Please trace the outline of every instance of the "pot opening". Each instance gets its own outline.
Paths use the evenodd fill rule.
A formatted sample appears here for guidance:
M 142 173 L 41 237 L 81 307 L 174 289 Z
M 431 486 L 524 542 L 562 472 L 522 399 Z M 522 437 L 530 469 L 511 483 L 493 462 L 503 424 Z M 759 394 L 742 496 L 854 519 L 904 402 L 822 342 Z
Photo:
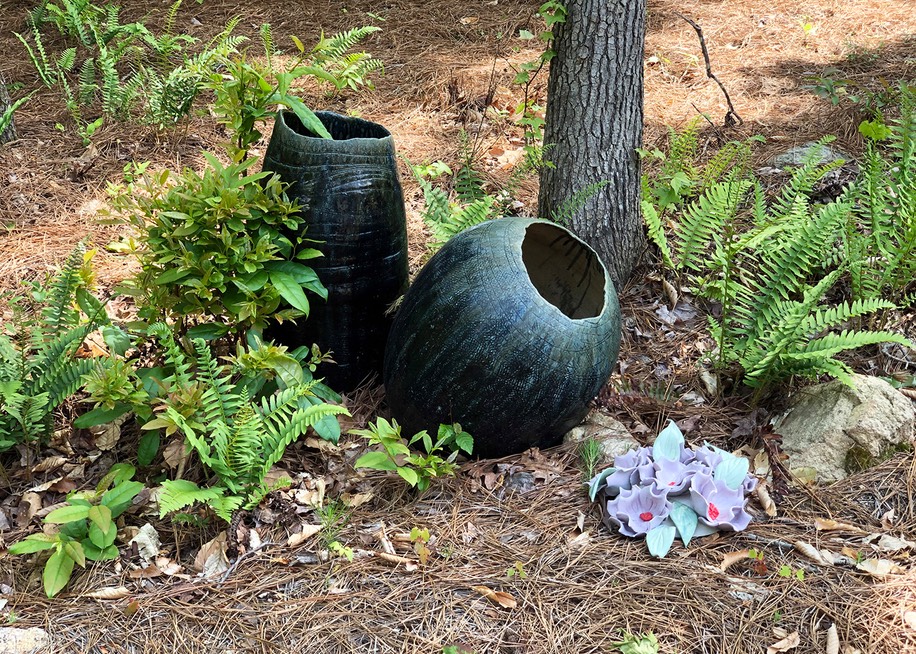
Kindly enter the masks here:
M 348 117 L 329 112 L 315 112 L 318 117 L 335 140 L 346 140 L 360 138 L 382 139 L 390 136 L 390 132 L 379 124 L 356 118 Z M 282 116 L 285 124 L 296 133 L 308 137 L 319 138 L 317 134 L 306 128 L 296 114 L 291 111 L 283 111 Z
M 604 309 L 605 295 L 605 274 L 597 255 L 583 243 L 564 230 L 549 224 L 535 223 L 527 227 L 522 244 L 522 258 L 530 279 L 540 295 L 571 319 L 598 317 Z

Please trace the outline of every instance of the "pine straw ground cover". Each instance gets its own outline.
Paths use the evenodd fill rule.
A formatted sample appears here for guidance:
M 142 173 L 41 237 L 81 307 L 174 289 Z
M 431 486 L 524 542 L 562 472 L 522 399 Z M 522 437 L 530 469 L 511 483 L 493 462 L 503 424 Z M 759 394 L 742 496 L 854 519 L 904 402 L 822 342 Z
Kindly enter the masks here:
M 354 510 L 336 537 L 355 551 L 354 561 L 321 559 L 326 545 L 319 533 L 293 547 L 287 541 L 302 523 L 318 524 L 317 516 L 297 503 L 295 492 L 277 498 L 248 523 L 268 545 L 252 551 L 250 530 L 242 540 L 250 548 L 235 566 L 212 580 L 167 576 L 135 578 L 136 553 L 129 552 L 119 568 L 110 563 L 76 574 L 69 589 L 52 601 L 41 595 L 39 570 L 25 557 L 0 556 L 0 582 L 13 588 L 4 611 L 22 626 L 44 626 L 55 636 L 55 652 L 438 652 L 449 644 L 475 652 L 608 652 L 622 630 L 656 633 L 663 652 L 760 652 L 797 632 L 796 652 L 825 652 L 831 623 L 847 652 L 916 652 L 916 573 L 898 551 L 902 573 L 877 578 L 850 565 L 819 564 L 795 548 L 796 541 L 838 554 L 846 547 L 875 558 L 874 532 L 916 541 L 914 457 L 906 454 L 826 489 L 789 484 L 778 499 L 778 516 L 769 520 L 754 502 L 758 520 L 746 533 L 706 538 L 659 561 L 648 558 L 643 544 L 607 534 L 585 498 L 575 452 L 564 450 L 467 465 L 460 475 L 419 498 L 405 495 L 394 480 L 354 477 L 349 466 L 358 451 L 317 451 L 296 445 L 285 463 L 307 495 L 327 476 L 326 496 L 372 491 L 374 497 Z M 912 9 L 898 0 L 799 3 L 788 0 L 749 0 L 725 2 L 650 0 L 646 52 L 646 143 L 661 144 L 665 125 L 682 125 L 702 111 L 713 123 L 703 136 L 711 151 L 725 140 L 762 133 L 769 141 L 757 154 L 762 165 L 774 151 L 831 133 L 852 153 L 862 148 L 855 127 L 862 114 L 845 100 L 834 107 L 803 88 L 831 68 L 858 87 L 880 92 L 885 82 L 916 77 Z M 519 148 L 518 130 L 483 113 L 487 105 L 504 110 L 520 100 L 508 67 L 535 55 L 497 37 L 531 27 L 536 2 L 371 2 L 355 7 L 341 1 L 239 4 L 206 0 L 183 7 L 179 27 L 203 39 L 215 34 L 232 14 L 243 14 L 241 30 L 253 36 L 260 22 L 271 21 L 279 41 L 294 33 L 308 43 L 319 35 L 367 23 L 383 27 L 365 46 L 386 62 L 387 73 L 368 94 L 308 97 L 312 106 L 354 112 L 387 125 L 410 161 L 456 160 L 459 129 L 469 129 L 492 179 L 504 179 Z M 126 162 L 151 160 L 154 168 L 201 165 L 200 148 L 215 150 L 223 138 L 207 116 L 197 116 L 176 136 L 112 122 L 103 126 L 86 149 L 74 135 L 53 129 L 67 118 L 59 98 L 42 89 L 17 113 L 20 141 L 0 149 L 0 289 L 43 276 L 86 234 L 102 245 L 117 233 L 94 222 L 108 181 L 117 180 Z M 620 369 L 601 405 L 647 442 L 668 417 L 678 420 L 692 443 L 706 439 L 731 448 L 760 440 L 731 434 L 750 410 L 736 401 L 704 400 L 694 367 L 706 349 L 695 322 L 667 329 L 658 319 L 660 288 L 641 274 L 623 296 L 626 329 Z M 35 88 L 35 73 L 12 31 L 22 31 L 31 0 L 4 0 L 0 18 L 1 71 L 6 80 Z M 159 522 L 141 502 L 128 524 L 153 523 L 163 541 L 163 554 L 189 576 L 195 552 L 220 530 Z M 736 129 L 719 127 L 726 109 L 719 89 L 705 77 L 695 33 L 675 12 L 691 17 L 703 26 L 715 73 L 726 85 L 745 124 Z M 0 506 L 9 511 L 26 490 L 61 475 L 53 469 L 29 480 L 19 467 L 0 486 Z M 82 485 L 91 486 L 112 459 L 98 456 L 90 437 L 73 433 L 74 460 L 90 463 Z M 402 169 L 408 198 L 412 261 L 417 268 L 426 254 L 414 183 Z M 100 251 L 100 280 L 106 286 L 127 276 L 130 263 Z M 421 565 L 406 535 L 416 526 L 430 530 L 429 559 Z M 512 472 L 530 472 L 536 484 L 527 493 L 506 490 Z M 85 597 L 101 587 L 125 588 L 126 596 L 105 601 Z M 37 527 L 38 517 L 1 535 L 7 545 Z M 149 2 L 123 1 L 125 20 L 149 13 Z M 723 571 L 725 556 L 751 549 L 763 551 L 764 561 L 739 557 Z M 521 195 L 523 213 L 533 211 L 536 184 L 529 180 Z M 376 400 L 353 398 L 349 408 L 366 419 Z M 382 525 L 395 555 L 412 563 L 383 557 Z M 892 372 L 893 361 L 881 357 L 869 363 L 873 370 Z M 817 519 L 849 524 L 837 530 L 817 530 Z M 47 504 L 64 498 L 51 490 L 37 498 Z M 506 594 L 488 600 L 475 586 Z M 126 433 L 122 457 L 132 457 Z

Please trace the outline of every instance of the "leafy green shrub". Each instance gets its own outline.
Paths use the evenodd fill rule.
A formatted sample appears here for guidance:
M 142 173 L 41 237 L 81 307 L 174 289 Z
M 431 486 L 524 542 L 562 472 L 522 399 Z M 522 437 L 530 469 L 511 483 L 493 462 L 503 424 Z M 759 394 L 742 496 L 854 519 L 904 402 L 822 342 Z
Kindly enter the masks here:
M 401 436 L 401 428 L 396 421 L 389 422 L 383 418 L 378 418 L 374 424 L 370 423 L 368 430 L 352 430 L 351 433 L 367 438 L 370 446 L 380 446 L 381 450 L 368 452 L 359 457 L 353 466 L 358 469 L 363 468 L 396 472 L 409 486 L 415 487 L 421 492 L 427 489 L 434 478 L 445 476 L 453 476 L 457 470 L 456 459 L 460 451 L 471 454 L 474 441 L 469 433 L 462 431 L 460 424 L 440 425 L 435 442 L 425 430 L 418 433 L 406 442 Z M 426 451 L 425 455 L 410 451 L 410 446 L 420 444 Z M 451 452 L 444 460 L 439 453 L 451 448 Z
M 51 512 L 44 519 L 45 524 L 61 526 L 56 533 L 35 533 L 9 547 L 10 553 L 20 555 L 53 550 L 44 567 L 43 584 L 47 596 L 52 597 L 61 591 L 69 582 L 75 564 L 85 568 L 87 559 L 94 561 L 112 560 L 120 555 L 114 544 L 118 529 L 115 519 L 130 507 L 132 500 L 143 488 L 142 482 L 130 481 L 135 471 L 131 465 L 121 463 L 113 466 L 107 475 L 100 481 L 95 490 L 72 493 L 68 496 L 66 505 Z
M 35 283 L 31 284 L 31 297 L 14 296 L 8 300 L 13 318 L 0 329 L 0 453 L 20 443 L 31 444 L 52 432 L 54 411 L 80 388 L 82 377 L 95 366 L 94 360 L 77 358 L 77 351 L 88 334 L 108 319 L 103 306 L 89 291 L 91 253 L 81 244 L 71 253 L 58 274 L 45 284 Z
M 283 68 L 276 67 L 278 53 L 275 51 L 270 24 L 263 24 L 260 31 L 265 56 L 263 60 L 251 59 L 247 52 L 224 53 L 217 57 L 218 65 L 202 84 L 213 92 L 212 112 L 220 124 L 224 125 L 232 138 L 226 149 L 235 162 L 246 158 L 250 146 L 262 137 L 257 124 L 275 116 L 277 106 L 284 106 L 293 111 L 306 129 L 325 138 L 332 137 L 317 117 L 292 91 L 293 82 L 308 76 L 338 88 L 368 85 L 367 75 L 382 68 L 381 62 L 365 53 L 347 52 L 367 35 L 379 29 L 375 27 L 362 27 L 326 38 L 322 35 L 318 44 L 308 53 L 299 38 L 291 37 L 300 55 L 294 62 Z
M 304 246 L 303 238 L 291 243 L 282 231 L 301 231 L 295 205 L 286 200 L 280 179 L 268 172 L 248 173 L 255 162 L 254 158 L 224 167 L 215 157 L 205 154 L 209 165 L 201 175 L 188 168 L 178 176 L 166 170 L 155 176 L 144 171 L 137 181 L 111 188 L 112 221 L 136 228 L 140 241 L 129 241 L 120 247 L 136 256 L 142 269 L 123 285 L 124 292 L 136 298 L 140 317 L 150 322 L 173 319 L 180 334 L 195 322 L 200 323 L 190 332 L 191 336 L 238 336 L 249 328 L 263 329 L 269 317 L 290 318 L 309 315 L 309 303 L 303 288 L 326 300 L 327 292 L 312 269 L 299 261 L 321 255 L 317 250 Z M 290 306 L 281 309 L 281 300 Z
M 264 482 L 268 472 L 280 459 L 288 446 L 323 419 L 347 413 L 345 408 L 317 400 L 315 393 L 317 382 L 294 383 L 258 401 L 253 398 L 248 387 L 234 378 L 228 366 L 219 365 L 203 340 L 194 339 L 196 355 L 192 363 L 176 344 L 167 326 L 161 324 L 152 326 L 151 331 L 162 342 L 174 372 L 164 383 L 181 392 L 193 389 L 189 394 L 177 395 L 167 391 L 162 395 L 155 418 L 143 426 L 144 430 L 165 429 L 167 433 L 177 433 L 184 437 L 187 447 L 216 478 L 214 483 L 202 487 L 192 481 L 181 479 L 165 481 L 159 500 L 161 516 L 176 511 L 196 502 L 204 502 L 221 518 L 229 522 L 236 510 L 253 508 L 273 489 Z

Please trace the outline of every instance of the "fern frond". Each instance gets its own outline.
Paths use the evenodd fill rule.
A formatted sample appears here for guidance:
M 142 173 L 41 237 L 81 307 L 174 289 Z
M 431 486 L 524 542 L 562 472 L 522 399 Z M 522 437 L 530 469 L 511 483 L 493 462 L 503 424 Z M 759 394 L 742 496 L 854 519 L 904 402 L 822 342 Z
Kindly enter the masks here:
M 148 328 L 147 333 L 151 336 L 156 337 L 164 347 L 166 362 L 173 368 L 173 373 L 164 381 L 171 381 L 180 388 L 185 388 L 191 386 L 192 378 L 190 373 L 191 365 L 184 353 L 175 340 L 171 330 L 165 323 L 155 323 Z
M 570 222 L 589 201 L 594 196 L 611 183 L 609 180 L 602 180 L 597 182 L 589 184 L 581 188 L 565 199 L 562 203 L 552 210 L 550 218 L 553 222 L 563 225 L 568 225 Z
M 745 179 L 741 179 L 735 174 L 730 174 L 726 180 L 709 188 L 695 200 L 686 206 L 680 225 L 674 230 L 679 243 L 677 250 L 679 254 L 678 270 L 690 269 L 700 273 L 705 266 L 704 254 L 714 235 L 720 233 L 725 225 L 735 221 L 740 203 L 751 186 L 751 182 Z
M 459 202 L 466 204 L 479 200 L 487 195 L 483 187 L 483 179 L 475 166 L 474 155 L 467 132 L 462 130 L 459 135 L 459 151 L 460 165 L 455 175 L 455 194 Z
M 158 501 L 160 513 L 160 518 L 198 502 L 209 504 L 222 496 L 225 491 L 222 487 L 202 488 L 193 482 L 181 479 L 175 480 L 165 480 L 162 484 L 162 490 L 158 497 Z
M 322 33 L 318 42 L 311 51 L 312 56 L 318 63 L 322 63 L 341 58 L 348 51 L 369 35 L 381 29 L 375 26 L 363 26 L 338 33 L 326 39 Z
M 263 480 L 267 473 L 282 457 L 287 447 L 293 442 L 306 433 L 309 427 L 313 426 L 325 417 L 342 415 L 348 413 L 345 408 L 337 405 L 323 404 L 309 406 L 304 409 L 298 409 L 287 423 L 281 425 L 279 429 L 271 429 L 263 443 L 263 453 L 264 459 L 260 469 L 260 479 Z
M 660 217 L 654 206 L 651 202 L 645 200 L 641 202 L 642 214 L 647 227 L 648 236 L 653 243 L 657 246 L 662 257 L 662 263 L 670 269 L 676 268 L 668 244 L 666 233 Z
M 268 23 L 262 23 L 259 29 L 259 33 L 261 41 L 265 54 L 268 69 L 273 70 L 273 56 L 276 52 L 272 32 L 271 25 Z
M 201 399 L 202 424 L 209 425 L 219 420 L 226 425 L 232 424 L 234 417 L 246 400 L 237 394 L 229 376 L 224 374 L 225 366 L 220 366 L 217 362 L 206 342 L 201 339 L 194 339 L 193 345 L 197 354 L 196 358 L 199 376 L 203 378 L 205 389 Z
M 843 351 L 881 343 L 896 343 L 909 347 L 913 347 L 913 343 L 901 335 L 886 331 L 844 330 L 838 333 L 833 332 L 809 342 L 796 351 L 787 353 L 787 358 L 797 360 L 806 360 L 824 358 L 830 358 Z

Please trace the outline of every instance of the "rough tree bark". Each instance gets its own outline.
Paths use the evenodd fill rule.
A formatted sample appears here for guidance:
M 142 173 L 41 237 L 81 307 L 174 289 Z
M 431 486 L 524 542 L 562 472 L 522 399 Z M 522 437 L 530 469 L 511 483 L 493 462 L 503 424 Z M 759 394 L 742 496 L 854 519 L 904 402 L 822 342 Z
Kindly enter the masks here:
M 0 75 L 0 116 L 2 116 L 8 107 L 12 105 L 6 88 L 4 79 Z M 17 137 L 14 122 L 11 120 L 6 130 L 0 131 L 0 145 L 16 139 Z
M 643 248 L 643 233 L 639 207 L 640 183 L 639 159 L 636 150 L 641 145 L 643 126 L 643 60 L 646 0 L 566 0 L 567 21 L 555 28 L 554 57 L 550 69 L 544 142 L 553 146 L 545 155 L 556 167 L 543 169 L 540 176 L 539 216 L 548 216 L 568 198 L 588 184 L 607 180 L 611 183 L 592 197 L 572 221 L 571 228 L 597 251 L 607 266 L 618 289 L 627 281 Z

